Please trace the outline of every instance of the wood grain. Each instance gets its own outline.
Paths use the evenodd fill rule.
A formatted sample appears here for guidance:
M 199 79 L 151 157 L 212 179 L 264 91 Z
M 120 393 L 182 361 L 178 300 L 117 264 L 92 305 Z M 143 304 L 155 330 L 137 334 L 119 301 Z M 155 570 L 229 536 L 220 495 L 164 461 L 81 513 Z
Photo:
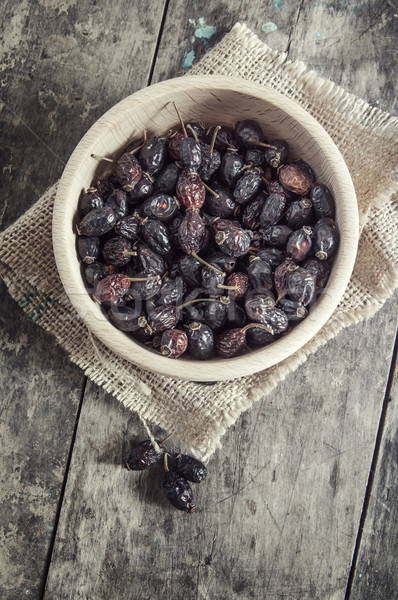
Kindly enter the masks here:
M 2 5 L 1 18 L 2 42 L 1 155 L 0 225 L 3 229 L 26 211 L 61 174 L 70 153 L 91 124 L 115 102 L 147 84 L 162 16 L 162 4 L 154 0 L 146 3 L 148 11 L 139 11 L 141 2 L 119 1 L 117 10 L 107 2 L 59 0 L 42 0 L 36 3 L 6 0 Z M 2 283 L 0 293 L 1 352 L 0 373 L 1 407 L 0 436 L 2 444 L 0 556 L 0 597 L 4 600 L 39 597 L 46 569 L 46 563 L 56 524 L 56 515 L 79 403 L 85 380 L 81 371 L 69 362 L 65 353 L 55 345 L 54 340 L 29 319 L 11 298 Z
M 386 412 L 381 426 L 382 430 L 381 443 L 378 453 L 377 467 L 372 485 L 366 519 L 364 525 L 358 559 L 354 573 L 351 600 L 383 600 L 397 597 L 398 581 L 396 565 L 396 542 L 398 534 L 398 504 L 396 500 L 397 495 L 398 467 L 398 375 L 396 366 L 391 374 L 392 384 L 386 399 Z
M 131 598 L 257 598 L 342 600 L 358 527 L 391 352 L 396 316 L 396 296 L 371 321 L 349 329 L 311 358 L 272 395 L 243 416 L 225 437 L 223 449 L 211 459 L 209 479 L 196 490 L 201 510 L 192 520 L 166 506 L 157 479 L 141 474 L 136 479 L 119 467 L 131 436 L 146 436 L 135 419 L 92 385 L 85 394 L 47 588 L 45 600 Z M 22 213 L 60 174 L 67 157 L 89 125 L 118 100 L 147 83 L 164 4 L 153 2 L 137 16 L 137 2 L 97 0 L 41 0 L 37 3 L 3 1 L 4 23 L 13 27 L 5 42 L 1 120 L 3 128 L 2 165 L 6 188 L 0 197 L 4 227 Z M 287 51 L 290 59 L 297 58 L 381 108 L 397 113 L 396 56 L 397 22 L 394 2 L 375 0 L 264 2 L 260 0 L 198 3 L 170 0 L 152 81 L 158 81 L 184 73 L 183 60 L 193 47 L 197 59 L 239 20 L 246 23 L 273 48 Z M 46 486 L 52 486 L 57 496 L 71 436 L 64 427 L 65 437 L 60 437 L 56 401 L 50 404 L 46 376 L 50 365 L 62 398 L 82 380 L 75 377 L 62 352 L 56 350 L 37 326 L 23 320 L 9 297 L 4 296 L 2 319 L 10 352 L 3 350 L 2 388 L 9 390 L 1 399 L 12 402 L 4 412 L 0 432 L 15 422 L 11 442 L 5 454 L 10 475 L 2 488 L 12 501 L 2 505 L 2 525 L 9 554 L 0 576 L 1 596 L 6 600 L 41 597 L 39 586 L 49 539 L 38 535 L 42 522 L 29 509 L 53 520 L 56 506 L 45 497 Z M 394 411 L 388 410 L 385 429 L 388 434 L 378 458 L 385 474 L 375 481 L 375 499 L 365 524 L 358 566 L 370 591 L 384 600 L 398 587 L 396 571 L 388 567 L 395 552 L 396 494 L 384 495 L 395 474 L 393 447 L 387 442 L 396 436 Z M 33 456 L 39 463 L 41 438 L 52 455 L 58 450 L 61 462 L 47 474 L 33 459 L 29 478 L 35 478 L 36 495 L 29 504 L 29 480 L 12 496 L 18 476 L 17 449 L 25 451 L 24 435 L 35 448 Z M 16 401 L 18 389 L 30 391 L 32 417 L 27 422 Z M 355 599 L 372 597 L 356 576 L 351 595 Z M 218 30 L 209 39 L 200 37 L 201 19 Z M 43 375 L 27 380 L 24 371 L 28 363 Z M 17 542 L 18 529 L 8 530 L 9 519 L 26 533 L 22 544 Z M 278 27 L 267 34 L 261 29 L 268 22 Z
M 90 385 L 83 407 L 44 600 L 131 598 L 216 598 L 222 600 L 236 597 L 274 600 L 282 598 L 309 599 L 343 598 L 374 444 L 374 425 L 378 420 L 388 369 L 388 361 L 375 374 L 364 357 L 359 381 L 355 374 L 367 324 L 362 323 L 345 331 L 309 359 L 305 366 L 282 383 L 277 390 L 246 413 L 225 436 L 222 449 L 210 461 L 208 478 L 199 485 L 193 485 L 199 510 L 197 514 L 185 515 L 167 504 L 160 488 L 161 467 L 140 473 L 126 471 L 122 465 L 130 442 L 145 439 L 146 435 L 139 423 L 100 390 Z M 393 335 L 368 342 L 369 354 L 390 357 Z M 369 323 L 376 330 L 383 326 L 392 302 Z M 165 432 L 155 431 L 157 438 Z M 167 449 L 180 449 L 170 444 Z

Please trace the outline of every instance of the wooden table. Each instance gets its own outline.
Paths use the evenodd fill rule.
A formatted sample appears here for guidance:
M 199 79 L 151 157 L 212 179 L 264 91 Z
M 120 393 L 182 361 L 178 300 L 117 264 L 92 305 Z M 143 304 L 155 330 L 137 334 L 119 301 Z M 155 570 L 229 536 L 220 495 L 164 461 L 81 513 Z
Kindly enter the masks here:
M 145 437 L 138 419 L 83 376 L 51 338 L 24 314 L 1 283 L 1 464 L 0 596 L 3 600 L 40 599 L 51 600 L 248 599 L 391 600 L 398 597 L 398 578 L 396 566 L 398 445 L 397 387 L 392 364 L 396 317 L 396 295 L 372 319 L 346 330 L 320 350 L 267 397 L 242 416 L 225 436 L 222 448 L 210 459 L 208 480 L 196 492 L 201 511 L 190 517 L 167 506 L 161 495 L 157 473 L 129 474 L 121 465 L 131 439 Z M 274 49 L 285 51 L 379 108 L 397 115 L 397 66 L 398 6 L 394 0 L 231 0 L 227 2 L 108 0 L 3 0 L 3 49 L 1 118 L 3 129 L 1 151 L 3 182 L 0 213 L 4 229 L 23 213 L 60 175 L 70 152 L 91 124 L 118 100 L 151 83 L 182 74 L 239 21 L 245 23 Z M 377 158 L 382 169 L 383 148 Z

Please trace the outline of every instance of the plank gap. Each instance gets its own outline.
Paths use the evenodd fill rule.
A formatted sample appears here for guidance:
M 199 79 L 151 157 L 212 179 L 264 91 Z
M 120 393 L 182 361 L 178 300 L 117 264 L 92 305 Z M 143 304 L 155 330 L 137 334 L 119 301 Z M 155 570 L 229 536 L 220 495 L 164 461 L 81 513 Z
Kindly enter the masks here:
M 158 36 L 151 65 L 147 83 L 148 86 L 151 85 L 152 80 L 155 67 L 158 55 L 160 44 L 162 37 L 166 19 L 170 0 L 165 0 L 163 10 L 162 19 L 160 25 Z
M 43 600 L 45 592 L 46 584 L 51 563 L 52 556 L 55 543 L 58 526 L 66 488 L 67 481 L 71 463 L 72 456 L 78 428 L 82 407 L 88 380 L 86 375 L 83 380 L 77 413 L 70 446 L 63 480 L 57 507 L 52 535 L 50 544 L 46 560 L 43 577 L 41 588 L 39 594 L 39 600 Z
M 354 549 L 344 600 L 349 600 L 354 579 L 361 541 L 368 510 L 374 479 L 378 461 L 381 443 L 383 435 L 387 412 L 397 364 L 398 344 L 398 332 L 395 339 L 391 363 L 386 386 L 376 439 L 366 490 L 364 500 L 359 526 Z

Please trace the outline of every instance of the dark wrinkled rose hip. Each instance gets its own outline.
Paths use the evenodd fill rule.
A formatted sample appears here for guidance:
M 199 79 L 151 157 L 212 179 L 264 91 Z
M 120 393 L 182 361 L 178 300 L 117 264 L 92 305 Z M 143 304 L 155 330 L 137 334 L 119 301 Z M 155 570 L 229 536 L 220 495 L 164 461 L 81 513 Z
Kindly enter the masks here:
M 115 172 L 117 178 L 121 185 L 125 191 L 132 191 L 140 179 L 142 175 L 142 170 L 140 165 L 137 159 L 133 153 L 127 152 L 122 155 L 122 157 L 118 160 Z
M 315 280 L 312 274 L 300 267 L 296 270 L 288 274 L 287 281 L 287 293 L 291 299 L 302 304 L 304 306 L 308 305 L 314 297 L 316 289 Z
M 190 513 L 195 512 L 196 508 L 191 487 L 186 478 L 175 472 L 170 471 L 165 473 L 164 478 L 162 483 L 162 487 L 166 497 L 173 506 L 178 509 Z
M 162 454 L 157 451 L 150 440 L 145 440 L 133 448 L 131 450 L 125 465 L 128 470 L 145 470 L 156 464 L 162 458 Z M 158 442 L 159 445 L 161 442 Z
M 170 358 L 177 358 L 183 354 L 186 350 L 188 345 L 188 338 L 185 332 L 177 329 L 172 329 L 163 331 L 160 343 L 160 350 L 163 355 Z
M 287 242 L 286 249 L 287 254 L 291 256 L 295 261 L 300 262 L 306 258 L 310 252 L 312 247 L 312 243 L 313 231 L 311 227 L 307 226 L 303 226 L 302 228 L 292 233 Z
M 152 334 L 155 334 L 168 329 L 173 329 L 177 325 L 179 318 L 179 310 L 174 306 L 160 306 L 154 308 L 151 313 L 148 323 Z
M 100 241 L 99 237 L 93 237 L 79 236 L 77 242 L 78 253 L 80 257 L 84 263 L 89 264 L 93 263 L 98 258 L 100 250 Z
M 195 358 L 201 360 L 205 360 L 209 358 L 213 355 L 214 341 L 213 333 L 210 327 L 202 323 L 196 322 L 191 322 L 186 331 L 188 339 L 188 352 Z
M 200 209 L 204 204 L 206 196 L 206 190 L 198 174 L 183 170 L 178 178 L 176 188 L 176 196 L 185 208 L 192 208 Z
M 176 458 L 175 467 L 178 473 L 184 477 L 189 481 L 196 483 L 200 483 L 207 475 L 207 470 L 204 464 L 196 458 L 189 455 L 179 454 Z
M 130 287 L 130 280 L 126 275 L 120 274 L 116 274 L 112 275 L 109 275 L 98 282 L 93 297 L 98 303 L 107 302 L 111 303 L 124 296 L 128 291 Z
M 204 241 L 206 230 L 206 226 L 204 221 L 200 215 L 196 210 L 188 210 L 180 225 L 178 234 L 181 247 L 186 254 L 196 253 L 200 251 Z
M 87 213 L 80 222 L 76 228 L 78 234 L 88 236 L 100 236 L 110 231 L 116 223 L 116 217 L 114 211 L 109 207 L 101 207 L 103 208 L 94 209 Z
M 315 224 L 314 231 L 313 247 L 316 257 L 321 260 L 325 260 L 334 255 L 337 249 L 339 241 L 339 235 L 337 227 L 333 219 L 327 217 L 322 218 Z

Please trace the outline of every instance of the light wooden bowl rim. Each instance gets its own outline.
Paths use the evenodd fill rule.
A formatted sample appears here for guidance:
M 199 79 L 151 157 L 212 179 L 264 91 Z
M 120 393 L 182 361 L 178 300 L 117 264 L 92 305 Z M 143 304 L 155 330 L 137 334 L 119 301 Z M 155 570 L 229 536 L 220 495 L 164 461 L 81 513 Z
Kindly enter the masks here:
M 195 381 L 221 381 L 254 374 L 276 364 L 298 351 L 320 330 L 332 314 L 341 299 L 348 284 L 355 262 L 359 230 L 356 195 L 348 169 L 336 145 L 320 124 L 307 112 L 297 104 L 271 88 L 237 78 L 216 76 L 186 76 L 155 84 L 139 91 L 126 98 L 107 111 L 87 132 L 76 147 L 67 164 L 60 180 L 55 201 L 53 217 L 53 245 L 57 267 L 64 288 L 72 304 L 90 331 L 107 346 L 124 359 L 142 368 L 170 377 Z M 313 136 L 315 147 L 328 156 L 327 165 L 343 198 L 339 205 L 340 221 L 344 224 L 338 254 L 327 286 L 320 300 L 311 311 L 309 316 L 289 333 L 272 344 L 244 355 L 228 359 L 217 358 L 206 361 L 197 361 L 185 356 L 176 360 L 172 360 L 144 347 L 111 325 L 97 303 L 93 302 L 87 291 L 82 277 L 75 247 L 75 234 L 71 225 L 76 213 L 79 194 L 75 191 L 89 185 L 84 176 L 85 165 L 92 161 L 91 154 L 96 152 L 99 140 L 111 135 L 116 124 L 120 126 L 125 117 L 137 111 L 145 112 L 145 107 L 152 102 L 161 103 L 185 94 L 192 98 L 196 90 L 197 94 L 239 93 L 257 99 L 295 119 Z

